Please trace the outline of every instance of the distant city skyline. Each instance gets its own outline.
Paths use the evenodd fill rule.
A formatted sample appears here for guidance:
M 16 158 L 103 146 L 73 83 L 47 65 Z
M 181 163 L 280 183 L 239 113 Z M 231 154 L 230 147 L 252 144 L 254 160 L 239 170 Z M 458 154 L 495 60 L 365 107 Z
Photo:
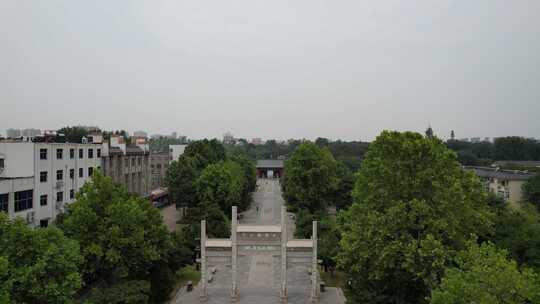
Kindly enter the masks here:
M 279 0 L 268 2 L 241 0 L 232 3 L 225 1 L 68 1 L 29 1 L 5 0 L 0 2 L 0 68 L 0 133 L 9 128 L 55 129 L 68 125 L 97 125 L 106 130 L 126 129 L 131 132 L 142 129 L 151 134 L 176 131 L 191 138 L 221 138 L 224 131 L 231 131 L 236 137 L 275 139 L 328 137 L 334 139 L 371 141 L 384 129 L 423 132 L 429 124 L 439 137 L 448 138 L 454 129 L 457 137 L 495 137 L 512 135 L 540 138 L 540 20 L 540 1 L 466 0 L 418 1 L 292 1 Z

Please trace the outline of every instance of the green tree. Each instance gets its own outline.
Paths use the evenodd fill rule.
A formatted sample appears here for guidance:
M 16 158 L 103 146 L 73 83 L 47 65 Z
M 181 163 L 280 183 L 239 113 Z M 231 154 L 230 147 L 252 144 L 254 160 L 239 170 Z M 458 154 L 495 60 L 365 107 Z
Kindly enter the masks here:
M 149 202 L 138 197 L 131 196 L 122 188 L 116 187 L 109 178 L 96 171 L 91 182 L 85 184 L 76 201 L 68 206 L 68 210 L 59 225 L 66 235 L 79 242 L 84 260 L 82 270 L 86 282 L 91 283 L 97 280 L 106 280 L 111 282 L 131 278 L 145 277 L 148 273 L 153 264 L 164 259 L 171 248 L 171 240 L 158 211 Z
M 480 245 L 471 242 L 470 247 L 465 251 L 459 253 L 456 259 L 457 267 L 451 267 L 446 269 L 444 277 L 439 287 L 432 292 L 431 299 L 432 304 L 468 303 L 491 304 L 503 304 L 540 303 L 540 281 L 535 273 L 529 269 L 519 269 L 516 262 L 507 258 L 506 251 L 497 249 L 492 243 L 484 243 Z
M 535 205 L 538 209 L 540 212 L 540 174 L 536 174 L 536 175 L 528 180 L 522 187 L 525 200 Z
M 540 215 L 534 206 L 527 204 L 518 210 L 513 209 L 507 206 L 497 209 L 497 216 L 495 220 L 495 228 L 493 236 L 488 238 L 500 248 L 507 249 L 511 257 L 521 266 L 529 266 L 540 272 Z
M 352 204 L 352 191 L 354 187 L 355 179 L 353 174 L 349 168 L 342 162 L 338 160 L 336 170 L 336 174 L 338 179 L 338 183 L 333 196 L 332 201 L 335 206 L 338 210 L 346 208 Z
M 74 143 L 81 143 L 83 137 L 87 137 L 88 136 L 88 132 L 87 128 L 80 126 L 75 126 L 71 127 L 67 126 L 57 130 L 57 133 L 62 134 L 64 134 L 67 141 L 67 142 Z
M 220 142 L 215 139 L 210 140 L 206 139 L 202 140 L 196 141 L 190 143 L 186 148 L 183 154 L 187 156 L 194 157 L 197 161 L 198 166 L 201 170 L 205 168 L 211 164 L 217 163 L 226 159 L 226 154 L 224 146 Z
M 296 148 L 293 154 L 285 163 L 285 177 L 282 181 L 285 198 L 289 204 L 296 208 L 307 209 L 312 213 L 318 211 L 326 211 L 327 206 L 333 204 L 332 199 L 338 184 L 338 179 L 336 174 L 337 168 L 337 163 L 328 149 L 318 147 L 312 143 L 304 143 Z
M 184 207 L 194 207 L 198 204 L 197 195 L 195 187 L 195 182 L 200 174 L 197 161 L 194 157 L 183 155 L 177 160 L 172 162 L 171 163 L 167 171 L 166 182 L 171 198 L 176 204 L 177 208 Z
M 341 251 L 338 257 L 338 265 L 347 272 L 350 282 L 351 295 L 353 303 L 423 303 L 432 288 L 436 286 L 445 266 L 449 264 L 457 251 L 464 248 L 472 233 L 485 235 L 490 231 L 492 214 L 488 210 L 485 194 L 479 181 L 472 173 L 464 171 L 456 159 L 455 153 L 447 149 L 437 137 L 424 137 L 417 133 L 384 131 L 370 146 L 357 177 L 357 181 L 353 193 L 354 203 L 346 212 L 342 212 L 339 221 Z
M 2 256 L 0 256 L 0 304 L 6 304 L 10 303 L 10 299 L 11 281 L 9 275 L 9 263 L 7 258 Z
M 91 293 L 89 299 L 84 302 L 86 304 L 144 304 L 149 303 L 150 286 L 148 282 L 143 280 L 132 280 L 109 286 L 104 286 L 100 288 L 94 288 Z
M 242 204 L 239 206 L 241 210 L 246 210 L 249 206 L 251 202 L 252 198 L 252 194 L 256 189 L 257 178 L 256 173 L 256 169 L 254 163 L 242 155 L 234 155 L 229 158 L 239 165 L 242 171 L 243 179 L 244 183 L 242 193 Z
M 77 269 L 82 260 L 77 242 L 66 238 L 60 230 L 54 227 L 42 229 L 30 229 L 21 219 L 9 220 L 5 214 L 0 213 L 0 273 L 0 303 L 5 303 L 9 300 L 16 303 L 71 303 L 74 295 L 81 285 L 81 277 Z
M 319 237 L 320 241 L 318 244 L 318 254 L 322 261 L 322 265 L 326 271 L 330 271 L 332 276 L 336 266 L 336 258 L 339 252 L 340 233 L 337 228 L 336 218 L 327 216 L 322 219 L 319 224 Z
M 244 183 L 242 177 L 242 170 L 238 164 L 230 161 L 212 164 L 205 168 L 195 183 L 195 187 L 197 191 L 197 195 L 199 203 L 202 208 L 207 208 L 210 206 L 218 206 L 225 214 L 229 214 L 232 206 L 240 203 L 242 196 L 242 190 Z

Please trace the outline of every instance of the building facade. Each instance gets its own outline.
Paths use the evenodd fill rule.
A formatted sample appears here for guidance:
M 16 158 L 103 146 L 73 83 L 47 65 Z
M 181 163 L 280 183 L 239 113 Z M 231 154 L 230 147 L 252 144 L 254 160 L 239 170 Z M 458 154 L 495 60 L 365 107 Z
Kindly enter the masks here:
M 284 160 L 279 159 L 277 160 L 258 160 L 256 164 L 256 173 L 258 178 L 282 178 L 284 171 Z
M 123 138 L 118 136 L 112 136 L 110 143 L 104 144 L 104 152 L 102 156 L 103 170 L 104 175 L 111 177 L 114 183 L 124 186 L 128 192 L 143 196 L 147 196 L 151 192 L 150 165 L 150 154 L 148 145 L 140 145 L 128 146 L 123 142 Z
M 513 207 L 519 207 L 519 203 L 523 200 L 522 186 L 528 179 L 534 176 L 534 174 L 522 171 L 514 170 L 502 170 L 498 168 L 484 167 L 466 167 L 466 169 L 471 170 L 481 179 L 484 184 L 486 191 L 493 193 L 500 197 L 510 204 Z
M 29 226 L 37 227 L 38 226 L 45 227 L 55 219 L 57 215 L 65 210 L 65 206 L 75 200 L 75 195 L 90 178 L 95 170 L 99 170 L 101 166 L 101 144 L 47 143 L 19 142 L 0 142 L 0 164 L 3 168 L 0 173 L 0 208 L 11 217 L 21 217 L 26 220 Z
M 166 187 L 166 182 L 165 180 L 169 163 L 169 159 L 170 157 L 168 152 L 163 152 L 159 153 L 151 153 L 150 156 L 151 178 L 151 186 L 152 190 L 162 187 Z
M 183 144 L 180 144 L 176 145 L 169 145 L 169 163 L 178 159 L 184 152 L 187 146 L 188 145 Z

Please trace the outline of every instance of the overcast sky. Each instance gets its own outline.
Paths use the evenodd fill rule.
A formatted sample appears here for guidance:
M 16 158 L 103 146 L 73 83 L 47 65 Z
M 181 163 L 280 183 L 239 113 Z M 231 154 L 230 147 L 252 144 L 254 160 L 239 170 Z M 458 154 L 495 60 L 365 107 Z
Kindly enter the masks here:
M 453 128 L 457 137 L 520 135 L 540 138 L 540 0 L 387 1 L 247 0 L 84 1 L 80 0 L 0 0 L 0 135 L 8 128 L 28 128 L 51 129 L 74 124 L 97 125 L 104 129 L 144 130 L 152 134 L 176 131 L 191 138 L 220 137 L 228 130 L 238 137 L 286 138 L 313 138 L 319 136 L 332 138 L 371 140 L 384 129 L 423 131 L 430 123 L 438 135 L 446 139 Z

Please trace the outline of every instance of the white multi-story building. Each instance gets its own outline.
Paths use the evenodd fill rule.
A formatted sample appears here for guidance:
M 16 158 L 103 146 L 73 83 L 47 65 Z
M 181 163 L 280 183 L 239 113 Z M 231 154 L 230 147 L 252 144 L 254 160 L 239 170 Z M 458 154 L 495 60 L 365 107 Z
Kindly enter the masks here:
M 7 212 L 10 217 L 22 217 L 31 226 L 47 226 L 59 213 L 63 212 L 65 205 L 74 201 L 75 195 L 90 178 L 94 170 L 101 168 L 101 144 L 48 143 L 30 142 L 0 142 L 0 210 Z
M 182 144 L 178 144 L 180 145 L 169 145 L 169 163 L 178 159 L 184 152 L 187 146 L 188 145 Z

